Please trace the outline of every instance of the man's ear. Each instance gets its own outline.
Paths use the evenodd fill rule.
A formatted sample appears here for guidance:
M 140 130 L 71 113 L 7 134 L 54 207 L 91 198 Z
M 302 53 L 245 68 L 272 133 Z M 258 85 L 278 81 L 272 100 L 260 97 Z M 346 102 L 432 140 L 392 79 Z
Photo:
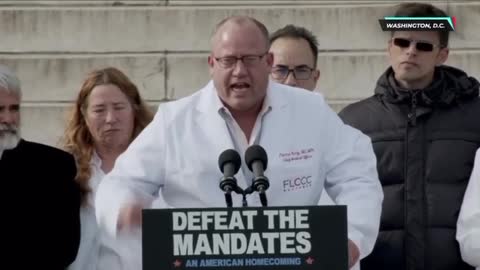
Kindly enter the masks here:
M 387 49 L 386 47 L 387 52 L 388 60 L 389 62 L 391 58 L 391 50 L 393 45 L 392 40 L 393 39 L 390 39 L 387 44 Z
M 392 66 L 393 66 L 394 59 L 392 59 L 392 50 L 395 50 L 395 45 L 393 43 L 392 39 L 389 39 L 387 45 L 387 63 Z
M 208 60 L 209 72 L 210 76 L 213 76 L 213 70 L 214 64 L 214 60 L 212 55 L 210 55 L 209 54 L 208 58 L 207 62 Z
M 268 52 L 266 56 L 265 55 L 267 64 L 269 67 L 270 69 L 273 65 L 274 60 L 274 56 L 273 53 L 269 52 Z
M 317 82 L 320 77 L 320 70 L 317 69 L 312 72 L 314 72 L 313 77 L 315 84 L 317 84 Z
M 437 56 L 436 65 L 438 66 L 442 65 L 447 61 L 449 54 L 449 48 L 441 48 Z

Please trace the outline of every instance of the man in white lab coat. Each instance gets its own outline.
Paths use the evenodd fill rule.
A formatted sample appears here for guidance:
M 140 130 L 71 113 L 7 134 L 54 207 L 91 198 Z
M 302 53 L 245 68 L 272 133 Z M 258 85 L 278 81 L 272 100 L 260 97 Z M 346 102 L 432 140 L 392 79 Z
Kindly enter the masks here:
M 478 270 L 480 270 L 480 149 L 477 151 L 474 166 L 464 197 L 457 225 L 456 237 L 460 245 L 460 249 L 463 260 L 473 266 Z
M 196 93 L 188 97 L 161 105 L 153 121 L 117 160 L 114 169 L 101 183 L 96 196 L 97 222 L 115 236 L 117 231 L 139 226 L 141 221 L 141 209 L 153 206 L 148 203 L 155 199 L 154 207 L 225 207 L 225 196 L 218 186 L 222 174 L 218 168 L 218 157 L 224 150 L 234 148 L 242 155 L 250 145 L 257 144 L 265 148 L 269 158 L 266 174 L 270 180 L 270 187 L 267 191 L 269 206 L 300 205 L 317 205 L 324 188 L 340 204 L 348 205 L 349 266 L 370 253 L 377 238 L 383 194 L 376 169 L 376 160 L 369 138 L 357 130 L 345 125 L 329 107 L 321 95 L 271 82 L 269 76 L 274 57 L 269 52 L 268 32 L 264 25 L 249 17 L 238 16 L 227 18 L 218 24 L 211 41 L 212 50 L 208 60 L 212 81 Z M 239 186 L 244 188 L 250 185 L 253 175 L 243 163 L 240 171 L 236 176 Z M 261 206 L 259 196 L 248 196 L 248 206 Z M 233 206 L 241 206 L 241 196 L 234 196 Z M 302 177 L 313 180 L 308 183 L 294 180 Z M 293 188 L 289 185 L 300 185 Z

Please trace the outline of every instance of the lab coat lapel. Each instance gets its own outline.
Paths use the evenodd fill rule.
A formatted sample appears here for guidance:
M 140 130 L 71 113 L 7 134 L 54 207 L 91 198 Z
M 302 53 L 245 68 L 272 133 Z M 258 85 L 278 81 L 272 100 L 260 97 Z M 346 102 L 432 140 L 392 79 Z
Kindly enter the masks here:
M 197 109 L 199 113 L 196 124 L 209 134 L 211 134 L 209 140 L 214 142 L 211 149 L 208 152 L 218 160 L 218 158 L 222 152 L 228 149 L 235 149 L 235 146 L 227 125 L 225 121 L 218 111 L 223 106 L 211 81 L 202 91 L 202 95 Z M 245 189 L 247 186 L 247 181 L 241 169 L 235 176 L 240 187 Z M 239 153 L 243 161 L 243 153 Z M 234 196 L 237 200 L 240 196 Z
M 269 163 L 274 160 L 278 150 L 284 148 L 288 142 L 292 140 L 292 135 L 289 126 L 294 119 L 292 119 L 292 115 L 288 109 L 287 97 L 283 95 L 285 91 L 281 91 L 275 88 L 280 86 L 275 82 L 270 82 L 267 94 L 270 100 L 270 104 L 272 108 L 270 112 L 266 114 L 262 124 L 262 132 L 259 143 L 266 151 L 269 158 Z

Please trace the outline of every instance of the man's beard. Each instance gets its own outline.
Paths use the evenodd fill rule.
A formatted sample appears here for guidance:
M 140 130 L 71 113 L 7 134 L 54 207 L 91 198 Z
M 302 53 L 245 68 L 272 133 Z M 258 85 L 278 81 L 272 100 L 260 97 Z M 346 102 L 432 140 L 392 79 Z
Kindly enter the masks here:
M 20 132 L 17 126 L 13 125 L 5 124 L 0 124 L 0 151 L 8 150 L 11 149 L 15 148 L 18 144 L 21 138 L 20 136 Z

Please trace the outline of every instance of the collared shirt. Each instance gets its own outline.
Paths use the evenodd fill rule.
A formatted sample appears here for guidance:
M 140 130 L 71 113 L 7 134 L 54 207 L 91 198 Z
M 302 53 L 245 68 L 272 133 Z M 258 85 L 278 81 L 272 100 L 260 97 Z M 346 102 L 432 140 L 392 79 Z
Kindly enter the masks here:
M 261 135 L 262 127 L 262 123 L 265 115 L 272 110 L 272 106 L 267 90 L 267 94 L 262 104 L 262 107 L 256 119 L 250 138 L 247 138 L 245 134 L 227 107 L 226 108 L 217 95 L 216 104 L 220 116 L 224 119 L 236 150 L 240 155 L 243 159 L 245 153 L 249 146 L 257 144 L 260 139 Z M 247 183 L 250 183 L 253 178 L 253 173 L 249 170 L 247 165 L 243 162 L 241 167 L 243 174 L 247 179 L 245 179 Z

